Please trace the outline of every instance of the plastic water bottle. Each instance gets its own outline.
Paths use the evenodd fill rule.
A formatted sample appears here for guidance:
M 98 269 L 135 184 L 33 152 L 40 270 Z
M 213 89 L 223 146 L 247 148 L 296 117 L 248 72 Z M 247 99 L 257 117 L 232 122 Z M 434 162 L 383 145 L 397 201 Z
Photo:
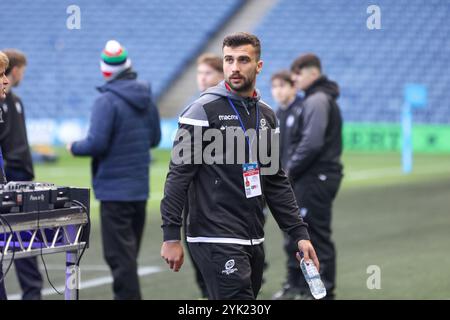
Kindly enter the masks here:
M 321 279 L 318 271 L 311 259 L 309 263 L 307 263 L 304 260 L 302 252 L 301 254 L 302 258 L 300 262 L 300 266 L 306 281 L 308 283 L 311 293 L 315 299 L 320 299 L 326 296 L 326 289 Z

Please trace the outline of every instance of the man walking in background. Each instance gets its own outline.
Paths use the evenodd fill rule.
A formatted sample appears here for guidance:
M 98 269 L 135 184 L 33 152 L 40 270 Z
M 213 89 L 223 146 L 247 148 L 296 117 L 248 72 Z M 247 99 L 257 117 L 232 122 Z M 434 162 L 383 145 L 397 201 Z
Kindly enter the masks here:
M 276 114 L 279 121 L 280 131 L 280 159 L 283 168 L 286 168 L 289 157 L 289 150 L 293 138 L 294 124 L 300 115 L 302 106 L 302 97 L 297 94 L 298 92 L 292 79 L 291 71 L 283 70 L 272 75 L 271 80 L 271 91 L 274 99 L 278 106 Z M 285 282 L 281 290 L 274 294 L 273 299 L 278 300 L 287 300 L 300 298 L 300 279 L 303 275 L 299 268 L 299 264 L 296 255 L 297 249 L 296 245 L 290 238 L 288 234 L 284 233 L 284 249 L 287 255 L 287 260 L 286 264 L 287 270 L 287 274 Z
M 91 156 L 94 194 L 100 202 L 102 237 L 104 256 L 112 272 L 114 299 L 141 299 L 141 294 L 137 270 L 137 260 L 146 218 L 146 205 L 149 194 L 149 179 L 150 149 L 158 145 L 161 137 L 159 116 L 157 108 L 151 98 L 150 85 L 137 81 L 137 73 L 133 70 L 126 49 L 113 39 L 106 43 L 100 63 L 102 73 L 107 83 L 98 88 L 101 94 L 94 104 L 88 136 L 83 140 L 75 142 L 67 147 L 75 156 Z
M 9 65 L 5 72 L 9 82 L 6 88 L 6 97 L 4 103 L 1 105 L 2 123 L 0 123 L 0 144 L 2 149 L 5 162 L 5 172 L 7 181 L 32 181 L 34 178 L 34 172 L 30 147 L 28 142 L 25 118 L 25 111 L 24 106 L 21 100 L 12 90 L 13 87 L 18 87 L 24 76 L 27 63 L 26 56 L 18 50 L 12 49 L 6 49 L 2 51 L 7 55 L 9 61 Z M 22 291 L 22 300 L 40 300 L 43 281 L 38 265 L 37 257 L 28 257 L 30 258 L 15 259 L 14 263 L 18 280 Z
M 280 127 L 280 158 L 283 169 L 286 167 L 289 156 L 288 151 L 291 143 L 292 129 L 295 119 L 299 114 L 301 109 L 302 97 L 299 95 L 294 83 L 290 72 L 286 70 L 282 70 L 272 75 L 271 80 L 271 91 L 274 99 L 278 106 L 276 113 Z
M 293 125 L 286 169 L 293 186 L 296 198 L 300 206 L 300 214 L 309 227 L 310 238 L 316 249 L 318 257 L 321 263 L 321 276 L 327 291 L 326 299 L 334 299 L 336 264 L 336 258 L 335 247 L 331 237 L 332 213 L 332 203 L 338 192 L 343 174 L 341 161 L 342 147 L 342 119 L 340 109 L 336 101 L 339 95 L 338 85 L 322 74 L 321 61 L 315 54 L 306 54 L 297 58 L 292 64 L 291 69 L 296 87 L 304 92 L 304 100 Z M 304 298 L 311 298 L 307 284 L 299 269 L 297 279 L 298 279 L 300 291 Z M 287 246 L 292 251 L 287 255 L 295 255 L 294 243 Z

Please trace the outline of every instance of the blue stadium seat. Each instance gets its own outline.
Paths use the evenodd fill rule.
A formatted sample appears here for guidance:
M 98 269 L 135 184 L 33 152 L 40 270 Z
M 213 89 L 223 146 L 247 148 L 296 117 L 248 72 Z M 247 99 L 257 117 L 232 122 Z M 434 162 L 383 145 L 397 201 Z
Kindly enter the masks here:
M 303 52 L 315 52 L 321 57 L 325 73 L 341 85 L 341 93 L 340 104 L 346 121 L 385 122 L 398 122 L 401 110 L 404 84 L 412 82 L 425 84 L 429 90 L 428 109 L 415 112 L 415 120 L 422 123 L 450 123 L 450 47 L 449 43 L 450 27 L 450 0 L 401 0 L 397 1 L 385 0 L 372 1 L 362 0 L 346 0 L 344 6 L 340 1 L 328 0 L 280 0 L 263 20 L 256 30 L 256 34 L 261 38 L 263 49 L 262 57 L 265 62 L 263 73 L 258 81 L 258 86 L 267 102 L 274 104 L 270 94 L 270 75 L 282 68 L 289 68 L 290 62 Z M 367 15 L 366 8 L 374 3 L 381 8 L 381 30 L 368 30 L 366 26 Z
M 130 1 L 108 0 L 91 1 L 87 0 L 69 1 L 63 0 L 30 1 L 2 0 L 1 8 L 0 49 L 10 47 L 20 49 L 26 53 L 29 61 L 26 77 L 22 86 L 17 89 L 27 106 L 27 118 L 70 117 L 88 118 L 96 94 L 95 87 L 103 83 L 99 67 L 100 52 L 108 39 L 117 39 L 128 49 L 130 57 L 141 79 L 151 82 L 154 96 L 158 98 L 183 69 L 187 62 L 196 56 L 207 41 L 240 6 L 244 0 L 191 0 L 187 2 L 176 0 L 157 1 L 139 0 Z M 66 21 L 69 16 L 66 12 L 67 7 L 72 4 L 79 5 L 81 12 L 81 30 L 67 30 Z

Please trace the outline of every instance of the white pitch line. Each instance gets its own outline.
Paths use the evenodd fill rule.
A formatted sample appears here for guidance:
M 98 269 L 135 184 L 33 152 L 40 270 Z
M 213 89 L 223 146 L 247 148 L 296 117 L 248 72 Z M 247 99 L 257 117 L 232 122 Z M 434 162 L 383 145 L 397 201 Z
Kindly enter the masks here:
M 112 283 L 114 279 L 110 276 L 104 276 L 106 277 L 101 277 L 84 281 L 81 281 L 80 291 L 81 290 L 101 286 Z M 152 266 L 148 266 L 144 267 L 140 267 L 138 270 L 138 276 L 143 277 L 152 274 L 162 272 L 162 270 L 160 267 Z M 42 290 L 42 296 L 47 296 L 57 294 L 57 292 L 52 288 L 46 288 Z M 21 299 L 21 294 L 13 294 L 8 296 L 8 300 L 17 300 Z M 56 286 L 56 288 L 59 292 L 63 293 L 66 287 L 62 285 L 60 286 Z
M 109 268 L 107 265 L 81 265 L 80 270 L 81 268 L 81 272 L 88 271 L 103 271 L 107 272 L 111 270 Z M 50 271 L 64 271 L 65 267 L 62 265 L 50 264 L 46 264 L 47 270 Z M 42 272 L 43 271 L 45 270 L 44 266 L 40 266 L 39 268 Z

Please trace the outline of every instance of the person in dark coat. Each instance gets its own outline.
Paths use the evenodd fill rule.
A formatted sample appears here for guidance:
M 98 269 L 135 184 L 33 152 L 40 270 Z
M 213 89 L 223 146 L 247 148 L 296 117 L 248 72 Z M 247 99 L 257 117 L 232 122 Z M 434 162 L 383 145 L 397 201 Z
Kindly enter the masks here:
M 271 78 L 271 89 L 272 95 L 278 107 L 276 113 L 279 122 L 280 134 L 280 159 L 282 167 L 285 169 L 289 160 L 289 150 L 293 141 L 294 127 L 297 118 L 301 115 L 303 98 L 299 95 L 294 83 L 291 72 L 287 70 L 283 70 L 273 74 Z M 290 238 L 288 234 L 284 233 L 284 249 L 287 255 L 286 264 L 286 278 L 282 288 L 273 295 L 272 299 L 277 300 L 293 300 L 302 298 L 299 286 L 299 278 L 303 276 L 299 268 L 299 264 L 296 255 L 297 249 L 295 244 Z
M 300 207 L 300 213 L 304 220 L 309 226 L 311 240 L 315 247 L 321 264 L 321 277 L 327 291 L 327 296 L 323 299 L 334 299 L 336 271 L 336 252 L 334 243 L 332 239 L 332 206 L 339 189 L 343 175 L 343 167 L 341 162 L 342 148 L 342 116 L 337 100 L 339 96 L 339 88 L 337 83 L 328 79 L 322 72 L 320 59 L 315 54 L 305 54 L 300 56 L 292 63 L 291 70 L 296 87 L 305 93 L 301 111 L 294 121 L 291 137 L 292 139 L 288 153 L 289 157 L 285 168 L 292 184 L 297 201 Z M 307 283 L 298 268 L 298 285 L 305 299 L 311 298 Z
M 146 205 L 149 195 L 149 167 L 151 159 L 150 148 L 158 146 L 161 136 L 159 115 L 156 105 L 152 102 L 150 86 L 137 80 L 137 74 L 133 70 L 126 49 L 114 40 L 109 40 L 102 52 L 101 69 L 107 83 L 98 88 L 101 94 L 94 103 L 89 132 L 86 138 L 67 146 L 74 156 L 91 156 L 93 185 L 96 198 L 100 201 L 100 208 L 103 246 L 105 259 L 112 271 L 114 299 L 141 299 L 141 295 L 137 270 L 137 259 L 145 223 Z
M 1 117 L 0 126 L 0 144 L 5 162 L 5 173 L 7 181 L 32 181 L 34 178 L 34 171 L 31 150 L 28 140 L 25 117 L 25 108 L 21 99 L 12 89 L 18 87 L 24 77 L 27 61 L 25 54 L 16 49 L 6 49 L 2 51 L 7 55 L 9 61 L 9 65 L 6 72 L 9 82 L 6 98 L 0 108 Z M 41 292 L 43 285 L 43 279 L 39 270 L 38 259 L 36 256 L 14 260 L 17 278 L 21 288 L 23 300 L 38 300 L 42 299 Z

